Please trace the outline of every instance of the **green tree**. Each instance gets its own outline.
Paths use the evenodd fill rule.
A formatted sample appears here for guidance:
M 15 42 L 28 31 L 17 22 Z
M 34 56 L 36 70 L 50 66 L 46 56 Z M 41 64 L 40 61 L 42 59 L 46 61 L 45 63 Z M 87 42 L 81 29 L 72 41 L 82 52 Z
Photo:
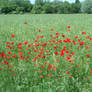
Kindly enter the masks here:
M 34 5 L 32 9 L 31 13 L 36 14 L 40 14 L 42 11 L 42 9 L 41 5 Z
M 52 3 L 53 11 L 53 13 L 60 13 L 62 4 L 64 3 L 58 0 L 54 0 Z
M 35 0 L 35 4 L 38 5 L 43 5 L 44 3 L 44 1 L 42 0 Z
M 80 3 L 80 1 L 78 0 L 76 0 L 75 3 Z
M 65 1 L 63 5 L 63 9 L 65 10 L 62 12 L 66 14 L 71 13 L 71 4 L 69 2 Z
M 44 4 L 42 8 L 45 13 L 53 13 L 53 8 L 51 4 L 51 3 L 48 2 Z
M 30 0 L 10 0 L 9 2 L 13 4 L 14 2 L 16 5 L 15 11 L 14 9 L 12 9 L 12 13 L 22 13 L 31 12 L 33 6 L 30 2 Z M 11 8 L 13 8 L 12 6 Z
M 8 4 L 8 0 L 0 0 L 0 6 L 1 12 L 6 14 L 10 11 L 8 7 L 9 3 Z
M 73 2 L 71 5 L 72 9 L 72 13 L 80 13 L 81 9 L 81 4 L 79 0 L 76 0 L 74 4 Z
M 92 0 L 85 0 L 82 4 L 81 10 L 83 13 L 87 13 L 91 14 L 92 12 Z

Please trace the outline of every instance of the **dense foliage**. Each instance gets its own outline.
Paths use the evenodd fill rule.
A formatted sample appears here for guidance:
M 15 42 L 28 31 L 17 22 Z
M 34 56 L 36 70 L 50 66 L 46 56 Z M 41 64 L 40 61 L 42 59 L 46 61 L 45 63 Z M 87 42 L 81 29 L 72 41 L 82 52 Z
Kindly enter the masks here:
M 90 13 L 88 14 L 92 13 L 92 0 L 85 0 L 82 4 L 81 11 L 85 13 Z
M 28 13 L 37 14 L 41 14 L 56 13 L 63 14 L 78 13 L 82 13 L 80 12 L 87 13 L 92 13 L 92 7 L 91 9 L 92 5 L 92 1 L 90 0 L 85 0 L 85 1 L 80 3 L 80 2 L 79 0 L 75 0 L 75 1 L 74 3 L 70 3 L 67 1 L 63 1 L 65 2 L 58 0 L 52 0 L 54 1 L 46 0 L 35 0 L 35 3 L 33 4 L 29 1 L 31 0 L 0 0 L 0 13 L 9 14 L 19 14 Z

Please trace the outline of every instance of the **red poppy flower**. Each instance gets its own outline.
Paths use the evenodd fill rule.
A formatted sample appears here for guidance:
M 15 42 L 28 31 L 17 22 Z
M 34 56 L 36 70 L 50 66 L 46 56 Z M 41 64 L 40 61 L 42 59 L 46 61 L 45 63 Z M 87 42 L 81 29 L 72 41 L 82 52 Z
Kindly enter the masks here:
M 55 35 L 59 35 L 59 33 L 55 33 Z
M 45 75 L 41 75 L 40 78 L 43 78 L 44 76 Z
M 11 57 L 14 58 L 16 57 L 16 54 L 15 54 Z
M 82 40 L 78 39 L 78 43 L 79 42 Z
M 15 74 L 12 74 L 12 76 L 15 76 Z
M 63 40 L 59 40 L 60 44 L 62 41 Z
M 24 44 L 26 45 L 28 42 L 29 41 L 25 41 Z
M 54 41 L 51 42 L 55 43 L 55 39 Z
M 27 22 L 24 22 L 24 24 L 27 24 Z
M 44 51 L 44 49 L 40 48 L 41 51 Z
M 57 59 L 56 59 L 57 62 L 61 60 Z
M 32 59 L 32 61 L 36 61 L 36 57 L 35 59 Z
M 44 38 L 44 36 L 40 36 L 40 38 Z
M 53 37 L 53 39 L 56 39 L 56 37 Z
M 92 38 L 89 39 L 92 40 Z
M 50 77 L 52 74 L 53 73 L 49 73 Z
M 72 30 L 67 30 L 70 32 Z
M 49 51 L 44 51 L 47 53 L 49 53 Z
M 22 45 L 22 43 L 19 43 L 19 45 Z
M 16 35 L 11 35 L 12 38 L 16 37 L 14 36 Z
M 71 72 L 67 71 L 66 73 L 69 74 Z
M 17 49 L 22 49 L 22 47 L 17 47 Z
M 79 37 L 75 36 L 75 40 L 76 39 Z
M 67 28 L 71 28 L 71 26 L 67 26 Z
M 90 80 L 90 78 L 87 78 L 87 80 Z
M 10 44 L 10 42 L 6 42 L 6 44 Z
M 66 51 L 67 55 L 69 52 L 70 51 Z
M 1 58 L 3 56 L 1 55 L 0 55 Z
M 11 52 L 8 52 L 8 54 L 11 54 Z
M 46 76 L 49 77 L 49 75 Z
M 26 57 L 26 59 L 30 59 L 30 57 Z
M 4 62 L 7 66 L 9 63 L 10 62 L 4 61 Z
M 42 72 L 42 70 L 39 70 L 39 72 Z
M 83 32 L 81 33 L 86 35 L 86 32 Z
M 52 67 L 52 64 L 49 64 L 49 67 Z
M 38 32 L 41 32 L 39 28 Z
M 31 47 L 31 44 L 29 44 L 28 47 Z
M 60 53 L 58 52 L 53 53 L 56 55 L 57 55 Z
M 66 38 L 67 42 L 71 43 L 71 39 L 67 38 L 67 40 Z
M 67 43 L 67 41 L 65 40 L 62 41 L 65 43 Z
M 70 54 L 75 55 L 75 53 L 73 52 Z
M 37 66 L 37 63 L 34 65 Z
M 44 68 L 43 64 L 42 66 L 41 64 L 41 68 Z
M 90 58 L 90 55 L 88 53 L 86 56 L 88 57 L 86 58 Z
M 43 63 L 46 65 L 47 65 L 47 63 Z
M 85 42 L 81 42 L 80 45 L 84 45 Z
M 68 61 L 72 58 L 68 56 L 65 58 L 67 58 L 66 61 Z
M 10 43 L 13 45 L 14 45 L 14 42 Z
M 76 65 L 76 67 L 80 67 L 80 65 Z
M 92 72 L 92 70 L 89 71 Z
M 13 72 L 11 69 L 11 74 Z
M 8 56 L 7 55 L 7 59 L 10 59 L 12 57 Z
M 59 38 L 59 35 L 57 35 L 56 38 Z
M 15 49 L 12 47 L 8 48 L 11 49 Z
M 60 56 L 64 56 L 64 52 L 62 50 Z
M 53 49 L 57 49 L 57 47 L 53 47 Z
M 53 29 L 50 30 L 53 31 Z
M 75 45 L 78 43 L 73 43 Z
M 86 46 L 86 48 L 89 48 L 89 46 Z
M 12 65 L 9 65 L 9 67 L 12 67 Z
M 46 43 L 42 43 L 42 46 L 46 46 L 48 44 Z

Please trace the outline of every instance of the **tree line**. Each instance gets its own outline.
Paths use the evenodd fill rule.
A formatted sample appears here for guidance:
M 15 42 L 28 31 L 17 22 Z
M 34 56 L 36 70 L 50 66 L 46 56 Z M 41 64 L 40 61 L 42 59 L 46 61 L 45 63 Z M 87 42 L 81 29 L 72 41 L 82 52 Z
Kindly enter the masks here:
M 80 13 L 92 13 L 92 0 L 84 0 L 84 2 L 80 2 L 79 0 L 75 0 L 75 2 L 73 3 L 69 3 L 68 1 L 64 1 L 64 2 L 61 0 L 62 1 L 58 0 L 52 0 L 54 1 L 46 0 L 35 0 L 35 3 L 33 4 L 29 1 L 31 0 L 0 0 L 0 13 L 9 14 L 21 14 L 25 13 L 40 14 L 65 14 Z

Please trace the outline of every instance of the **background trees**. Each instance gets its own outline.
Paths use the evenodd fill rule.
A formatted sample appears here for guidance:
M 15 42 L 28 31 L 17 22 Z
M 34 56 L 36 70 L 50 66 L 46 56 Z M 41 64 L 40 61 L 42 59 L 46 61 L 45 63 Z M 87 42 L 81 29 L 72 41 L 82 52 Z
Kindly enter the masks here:
M 72 9 L 72 13 L 80 13 L 81 11 L 81 4 L 79 0 L 76 0 L 74 4 L 73 2 L 71 5 Z
M 88 14 L 92 13 L 92 0 L 85 0 L 82 4 L 81 11 L 84 13 L 90 13 Z
M 75 1 L 74 3 L 70 3 L 67 1 L 62 2 L 62 0 L 61 1 L 59 0 L 52 0 L 54 1 L 48 0 L 35 0 L 35 3 L 33 4 L 31 4 L 30 0 L 0 0 L 0 13 L 11 14 L 16 14 L 31 13 L 35 14 L 48 13 L 46 14 L 51 13 L 55 13 L 66 14 L 70 13 L 68 14 L 73 13 L 92 13 L 92 0 L 85 0 L 85 1 L 80 3 L 80 2 L 79 0 L 75 0 Z
M 29 0 L 0 0 L 0 3 L 1 13 L 6 13 L 4 14 L 11 13 L 16 13 L 14 14 L 21 13 L 30 12 L 31 8 L 32 10 L 32 5 Z

